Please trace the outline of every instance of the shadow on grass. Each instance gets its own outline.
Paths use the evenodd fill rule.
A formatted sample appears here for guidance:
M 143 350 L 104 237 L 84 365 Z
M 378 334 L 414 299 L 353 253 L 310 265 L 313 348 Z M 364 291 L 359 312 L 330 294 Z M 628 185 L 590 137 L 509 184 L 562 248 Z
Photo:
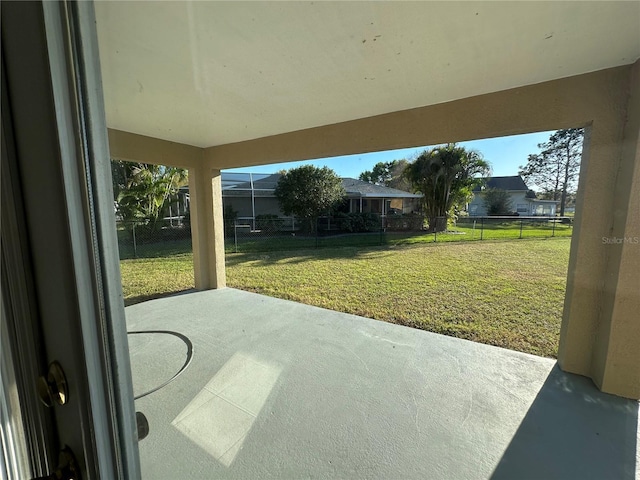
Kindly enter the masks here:
M 267 237 L 258 237 L 242 239 L 237 246 L 238 254 L 265 254 L 281 252 L 298 252 L 303 256 L 305 251 L 321 252 L 326 249 L 331 250 L 339 248 L 366 250 L 406 246 L 425 245 L 436 243 L 480 242 L 480 231 L 461 224 L 448 232 L 435 234 L 422 231 L 416 232 L 377 232 L 320 236 L 301 236 L 282 235 Z M 119 242 L 120 260 L 158 258 L 183 255 L 192 253 L 192 244 L 190 239 L 179 239 L 152 243 L 139 243 L 134 250 L 133 245 L 126 242 Z M 523 238 L 552 238 L 552 231 L 524 228 L 522 232 L 513 226 L 491 225 L 485 227 L 482 241 L 497 240 L 518 240 L 521 234 Z M 233 238 L 225 238 L 225 251 L 227 255 L 236 255 L 236 246 Z M 554 233 L 556 237 L 570 236 L 571 230 L 565 226 Z M 319 254 L 314 253 L 314 259 Z
M 577 375 L 565 373 L 556 365 L 549 375 L 515 434 L 492 475 L 491 480 L 512 479 L 607 479 L 632 480 L 636 478 L 636 458 L 638 423 L 638 402 L 600 392 L 589 379 Z
M 521 239 L 505 238 L 492 238 L 481 241 L 479 239 L 458 241 L 454 240 L 433 242 L 418 238 L 413 241 L 407 241 L 389 242 L 383 245 L 340 246 L 328 245 L 321 248 L 289 249 L 284 248 L 276 250 L 242 252 L 234 253 L 227 251 L 225 256 L 227 266 L 235 266 L 249 261 L 256 262 L 260 265 L 271 265 L 279 263 L 296 264 L 314 260 L 332 259 L 367 260 L 392 255 L 400 250 L 408 250 L 420 247 L 443 248 L 454 248 L 458 245 L 467 244 L 481 244 L 504 243 L 516 241 L 521 242 L 547 240 L 551 241 L 563 239 L 568 237 L 526 237 Z
M 312 236 L 295 236 L 287 235 L 246 237 L 235 243 L 233 238 L 226 238 L 226 254 L 243 253 L 265 253 L 279 251 L 317 250 L 346 247 L 363 248 L 388 247 L 393 246 L 438 243 L 448 243 L 473 242 L 483 240 L 517 240 L 527 238 L 534 238 L 539 239 L 571 236 L 572 231 L 571 227 L 561 226 L 554 230 L 548 227 L 542 228 L 525 224 L 521 230 L 519 226 L 497 224 L 485 225 L 483 231 L 463 224 L 448 231 L 435 234 L 422 231 L 412 232 L 397 232 L 393 231 L 329 235 L 316 237 Z
M 192 253 L 192 243 L 190 239 L 182 239 L 180 240 L 173 240 L 161 241 L 153 243 L 141 243 L 136 246 L 135 251 L 133 245 L 124 242 L 120 242 L 119 249 L 120 260 L 138 259 L 147 258 L 156 258 L 188 254 Z
M 192 288 L 180 291 L 176 291 L 156 292 L 152 294 L 145 295 L 141 295 L 130 297 L 124 299 L 124 303 L 125 307 L 151 300 L 168 297 L 183 295 L 193 293 L 198 291 Z
M 392 255 L 396 247 L 389 245 L 383 246 L 370 246 L 352 247 L 340 246 L 328 248 L 297 250 L 293 250 L 241 253 L 226 253 L 226 266 L 233 266 L 248 262 L 256 262 L 260 265 L 264 266 L 278 264 L 301 264 L 309 261 L 334 259 L 365 260 Z M 406 247 L 412 247 L 412 245 L 406 245 Z

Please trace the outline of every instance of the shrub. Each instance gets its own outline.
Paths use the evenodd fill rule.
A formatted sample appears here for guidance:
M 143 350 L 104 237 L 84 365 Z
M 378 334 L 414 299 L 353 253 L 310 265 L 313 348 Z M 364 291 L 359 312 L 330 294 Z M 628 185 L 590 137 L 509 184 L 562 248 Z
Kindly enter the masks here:
M 337 213 L 334 218 L 338 228 L 340 231 L 352 233 L 369 232 L 380 230 L 381 224 L 379 215 L 372 213 L 359 213 L 356 212 L 352 213 Z
M 225 205 L 223 212 L 223 216 L 225 232 L 225 237 L 233 236 L 234 232 L 234 225 L 236 221 L 238 216 L 238 212 L 230 205 Z
M 424 225 L 425 218 L 423 215 L 415 214 L 409 214 L 407 215 L 386 217 L 386 228 L 390 230 L 396 231 L 400 231 L 404 230 L 409 231 L 413 231 L 422 230 Z
M 275 232 L 280 230 L 284 224 L 284 220 L 277 215 L 273 214 L 263 214 L 255 216 L 256 229 L 270 231 Z
M 508 192 L 501 189 L 491 188 L 486 190 L 485 189 L 484 200 L 484 205 L 489 216 L 512 215 L 512 208 L 510 196 Z

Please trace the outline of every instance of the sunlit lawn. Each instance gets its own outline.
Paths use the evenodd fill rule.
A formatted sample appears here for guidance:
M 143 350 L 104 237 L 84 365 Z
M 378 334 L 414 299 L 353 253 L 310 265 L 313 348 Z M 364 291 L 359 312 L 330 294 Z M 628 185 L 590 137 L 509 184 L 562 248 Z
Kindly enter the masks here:
M 552 239 L 442 243 L 433 242 L 381 247 L 349 247 L 227 255 L 227 280 L 228 286 L 344 312 L 396 323 L 539 355 L 556 356 L 565 287 L 570 238 Z M 134 302 L 193 287 L 192 257 L 189 253 L 168 257 L 122 261 L 123 288 L 128 303 Z
M 328 248 L 340 246 L 352 246 L 405 245 L 444 242 L 454 242 L 535 238 L 570 237 L 572 233 L 572 226 L 562 223 L 522 221 L 515 220 L 499 221 L 493 219 L 482 222 L 469 220 L 452 227 L 446 232 L 435 234 L 431 233 L 382 231 L 358 234 L 321 235 L 317 237 L 312 235 L 290 234 L 279 232 L 266 233 L 258 232 L 254 234 L 243 232 L 236 238 L 228 238 L 226 244 L 226 253 L 241 253 L 322 248 Z

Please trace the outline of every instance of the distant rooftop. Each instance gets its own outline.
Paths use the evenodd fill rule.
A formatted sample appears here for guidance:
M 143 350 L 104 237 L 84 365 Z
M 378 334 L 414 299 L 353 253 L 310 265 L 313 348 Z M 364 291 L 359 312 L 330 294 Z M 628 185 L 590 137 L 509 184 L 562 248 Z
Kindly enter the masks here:
M 506 176 L 488 177 L 483 180 L 485 180 L 484 189 L 491 188 L 512 191 L 528 191 L 529 189 L 520 175 L 514 176 Z M 473 191 L 476 192 L 483 190 L 483 186 L 476 186 Z
M 419 198 L 422 196 L 401 190 L 374 184 L 351 178 L 342 178 L 343 187 L 344 187 L 347 194 L 357 194 L 362 196 L 381 197 L 390 197 Z
M 255 190 L 264 192 L 274 190 L 281 176 L 279 173 L 271 174 L 230 173 L 222 172 L 221 176 L 223 193 L 246 191 Z M 342 178 L 342 183 L 348 196 L 400 198 L 419 198 L 422 196 L 401 190 L 373 184 L 352 178 Z

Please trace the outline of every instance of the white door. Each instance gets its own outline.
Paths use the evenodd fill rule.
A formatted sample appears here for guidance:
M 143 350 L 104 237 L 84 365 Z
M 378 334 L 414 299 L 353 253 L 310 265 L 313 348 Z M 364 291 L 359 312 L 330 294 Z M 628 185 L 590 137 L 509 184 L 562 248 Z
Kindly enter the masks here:
M 88 2 L 1 2 L 2 39 L 2 222 L 1 355 L 0 410 L 3 442 L 0 475 L 24 479 L 52 474 L 59 468 L 63 479 L 79 474 L 82 479 L 136 478 L 140 477 L 134 406 L 119 273 L 107 137 L 101 88 L 93 5 Z

